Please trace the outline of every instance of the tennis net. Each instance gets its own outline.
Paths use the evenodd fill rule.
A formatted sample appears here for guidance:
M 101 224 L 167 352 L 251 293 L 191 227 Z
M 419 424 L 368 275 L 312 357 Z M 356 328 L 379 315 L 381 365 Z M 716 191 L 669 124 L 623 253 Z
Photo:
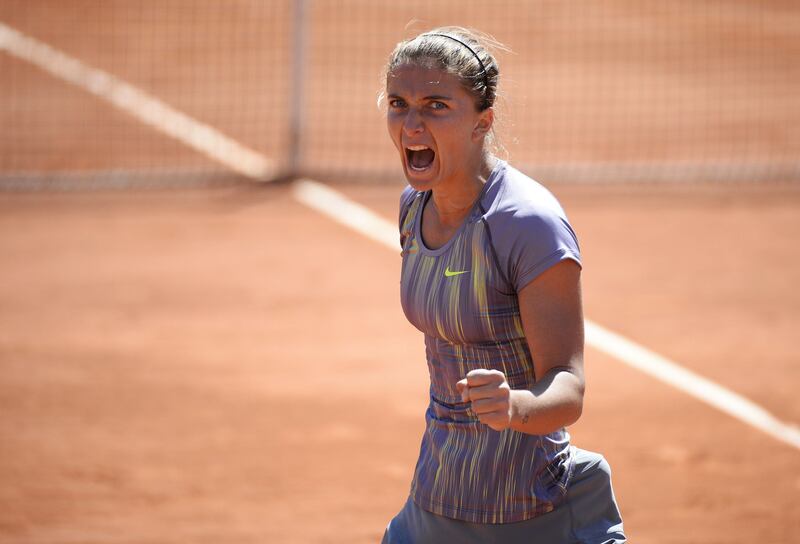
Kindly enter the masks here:
M 15 187 L 44 187 L 60 179 L 101 186 L 133 180 L 187 181 L 244 177 L 265 180 L 300 174 L 346 179 L 395 180 L 401 174 L 376 99 L 382 83 L 382 67 L 396 42 L 435 25 L 462 25 L 492 34 L 514 52 L 499 52 L 501 83 L 498 138 L 509 160 L 542 181 L 800 181 L 800 62 L 800 7 L 791 1 L 631 0 L 575 2 L 488 0 L 377 2 L 370 0 L 227 0 L 223 2 L 120 0 L 4 0 L 0 7 L 0 177 Z

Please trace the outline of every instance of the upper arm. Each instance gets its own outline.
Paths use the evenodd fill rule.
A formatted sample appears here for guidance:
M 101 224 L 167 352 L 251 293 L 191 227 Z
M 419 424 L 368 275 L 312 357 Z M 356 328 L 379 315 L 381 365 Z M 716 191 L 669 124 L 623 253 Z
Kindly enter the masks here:
M 580 279 L 581 269 L 579 264 L 571 259 L 564 259 L 543 272 L 519 291 L 518 296 L 523 328 L 532 356 L 536 379 L 540 380 L 548 372 L 556 368 L 571 372 L 577 377 L 582 388 L 584 382 L 583 373 L 583 352 L 584 334 Z

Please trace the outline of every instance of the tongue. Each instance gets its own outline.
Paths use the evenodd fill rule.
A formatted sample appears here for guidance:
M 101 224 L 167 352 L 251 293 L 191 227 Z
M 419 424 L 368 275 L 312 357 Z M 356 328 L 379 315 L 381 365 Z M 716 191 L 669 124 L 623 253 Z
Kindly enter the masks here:
M 414 168 L 421 169 L 426 167 L 430 165 L 433 161 L 435 153 L 430 149 L 426 149 L 421 151 L 410 151 L 410 160 L 411 164 Z

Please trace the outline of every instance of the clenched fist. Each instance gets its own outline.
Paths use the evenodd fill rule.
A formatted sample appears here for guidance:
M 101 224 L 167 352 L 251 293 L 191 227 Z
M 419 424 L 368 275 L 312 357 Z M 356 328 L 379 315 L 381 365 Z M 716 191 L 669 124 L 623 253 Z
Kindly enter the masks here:
M 511 395 L 511 390 L 503 373 L 497 370 L 475 369 L 466 374 L 466 378 L 458 381 L 456 385 L 461 395 L 463 402 L 470 402 L 472 411 L 477 415 L 480 422 L 487 425 L 494 430 L 501 431 L 510 427 L 512 418 Z

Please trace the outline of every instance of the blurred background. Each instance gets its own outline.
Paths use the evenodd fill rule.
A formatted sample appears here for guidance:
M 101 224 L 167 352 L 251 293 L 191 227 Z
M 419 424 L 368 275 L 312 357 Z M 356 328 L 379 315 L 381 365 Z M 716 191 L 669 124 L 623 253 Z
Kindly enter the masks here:
M 491 34 L 510 50 L 497 52 L 501 70 L 498 137 L 504 158 L 557 193 L 582 241 L 587 316 L 739 394 L 794 430 L 800 414 L 796 393 L 800 372 L 793 339 L 800 321 L 800 259 L 795 257 L 800 217 L 800 6 L 789 0 L 416 1 L 396 3 L 361 0 L 2 0 L 0 9 L 0 542 L 376 542 L 406 497 L 423 427 L 427 381 L 422 340 L 398 308 L 398 254 L 312 210 L 298 197 L 296 179 L 313 177 L 394 226 L 403 178 L 378 102 L 387 57 L 397 42 L 438 25 L 460 25 Z M 633 542 L 795 541 L 800 525 L 799 448 L 639 372 L 591 345 L 586 352 L 589 387 L 585 415 L 571 431 L 579 446 L 603 452 L 611 463 L 626 527 Z
M 2 150 L 0 172 L 4 181 L 102 175 L 139 177 L 226 176 L 232 170 L 169 133 L 179 121 L 165 118 L 162 128 L 142 121 L 144 106 L 120 96 L 119 84 L 126 83 L 269 159 L 260 176 L 267 178 L 293 173 L 373 180 L 397 179 L 392 147 L 387 145 L 381 112 L 376 103 L 387 55 L 398 41 L 435 26 L 454 23 L 492 34 L 512 51 L 498 53 L 502 73 L 499 139 L 511 159 L 525 170 L 553 181 L 785 181 L 799 178 L 800 110 L 795 92 L 800 85 L 798 14 L 794 2 L 710 1 L 641 2 L 620 0 L 585 3 L 499 1 L 430 2 L 304 1 L 155 2 L 7 0 L 0 7 L 4 28 L 2 106 Z M 109 82 L 69 64 L 63 55 L 119 79 Z M 42 83 L 42 69 L 62 71 Z M 87 91 L 102 99 L 87 100 Z

